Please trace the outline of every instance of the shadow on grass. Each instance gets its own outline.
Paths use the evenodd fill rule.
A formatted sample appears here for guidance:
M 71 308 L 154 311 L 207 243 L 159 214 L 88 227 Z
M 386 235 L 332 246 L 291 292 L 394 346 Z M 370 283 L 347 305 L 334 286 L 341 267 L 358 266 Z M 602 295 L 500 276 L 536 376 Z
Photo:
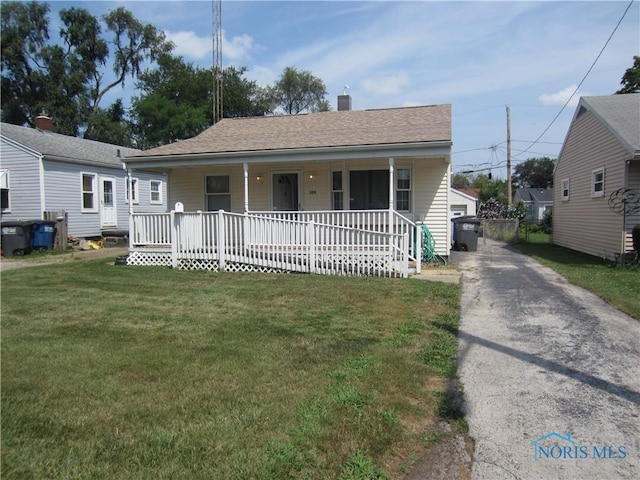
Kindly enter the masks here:
M 608 266 L 610 262 L 600 258 L 563 247 L 547 243 L 524 242 L 520 241 L 504 247 L 505 248 L 513 248 L 525 254 L 539 259 L 564 265 L 575 265 L 599 267 Z

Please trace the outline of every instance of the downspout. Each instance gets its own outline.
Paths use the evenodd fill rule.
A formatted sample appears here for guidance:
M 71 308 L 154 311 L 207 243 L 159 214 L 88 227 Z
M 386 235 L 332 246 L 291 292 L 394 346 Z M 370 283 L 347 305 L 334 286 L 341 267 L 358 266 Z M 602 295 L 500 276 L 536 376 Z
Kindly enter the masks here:
M 39 155 L 39 184 L 40 204 L 41 218 L 44 219 L 46 208 L 46 197 L 45 180 L 44 163 L 44 159 L 43 155 Z
M 391 229 L 393 224 L 394 202 L 394 187 L 395 185 L 394 180 L 394 157 L 389 157 L 389 228 L 390 233 L 393 233 Z
M 248 163 L 244 161 L 243 165 L 244 183 L 244 212 L 246 215 L 249 211 L 249 203 L 248 180 Z
M 125 193 L 128 192 L 129 200 L 129 212 L 128 216 L 129 222 L 129 229 L 128 233 L 129 245 L 129 250 L 132 251 L 134 231 L 133 212 L 133 200 L 132 177 L 132 170 L 127 168 L 126 162 L 122 161 L 123 169 L 127 174 L 127 186 L 125 186 Z

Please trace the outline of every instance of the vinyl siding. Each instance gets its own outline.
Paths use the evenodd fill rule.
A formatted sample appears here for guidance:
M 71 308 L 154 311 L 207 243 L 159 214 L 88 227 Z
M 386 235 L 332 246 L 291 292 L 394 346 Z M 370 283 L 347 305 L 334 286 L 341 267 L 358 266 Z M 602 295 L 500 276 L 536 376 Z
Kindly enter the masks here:
M 623 232 L 622 223 L 622 216 L 611 211 L 608 204 L 608 199 L 612 192 L 624 186 L 625 161 L 629 158 L 629 154 L 609 131 L 589 111 L 585 111 L 574 119 L 566 139 L 556 170 L 554 183 L 559 187 L 563 179 L 569 179 L 570 188 L 568 201 L 561 201 L 561 188 L 555 188 L 554 196 L 554 223 L 553 240 L 555 244 L 604 258 L 612 258 L 620 252 Z M 591 197 L 592 181 L 592 171 L 601 167 L 605 168 L 604 196 Z
M 36 155 L 27 152 L 3 140 L 0 144 L 0 168 L 9 170 L 10 204 L 10 211 L 2 212 L 2 221 L 42 219 L 40 188 L 39 159 Z
M 249 211 L 268 211 L 272 209 L 272 189 L 271 185 L 273 173 L 298 173 L 299 177 L 301 209 L 306 211 L 331 210 L 331 187 L 332 171 L 343 170 L 344 208 L 349 209 L 349 170 L 386 170 L 390 167 L 387 159 L 360 159 L 335 162 L 280 163 L 249 165 L 248 185 L 249 189 Z M 421 220 L 426 222 L 436 241 L 436 250 L 443 255 L 448 255 L 449 217 L 448 194 L 448 164 L 444 158 L 400 158 L 395 160 L 395 168 L 410 168 L 412 172 L 411 198 L 412 212 L 400 212 L 414 221 Z M 199 167 L 174 169 L 170 172 L 169 183 L 169 208 L 173 209 L 176 202 L 181 202 L 184 206 L 185 211 L 205 210 L 205 176 L 210 175 L 230 175 L 231 211 L 241 213 L 244 208 L 244 175 L 242 165 L 227 165 L 225 166 Z M 260 184 L 255 180 L 258 175 L 262 178 Z M 315 177 L 312 181 L 308 178 L 311 174 Z

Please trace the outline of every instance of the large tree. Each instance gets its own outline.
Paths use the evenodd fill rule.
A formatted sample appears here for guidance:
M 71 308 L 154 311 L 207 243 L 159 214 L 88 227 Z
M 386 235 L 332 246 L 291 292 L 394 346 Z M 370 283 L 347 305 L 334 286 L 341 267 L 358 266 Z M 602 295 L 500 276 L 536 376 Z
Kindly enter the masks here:
M 553 187 L 553 174 L 555 166 L 555 160 L 547 157 L 542 157 L 538 158 L 531 158 L 515 166 L 512 181 L 514 188 L 540 188 L 544 189 Z
M 640 56 L 634 56 L 634 61 L 633 66 L 627 69 L 624 74 L 620 83 L 623 87 L 615 93 L 617 94 L 640 93 Z
M 90 122 L 100 117 L 100 104 L 105 94 L 116 86 L 123 85 L 127 77 L 136 78 L 144 61 L 153 60 L 161 53 L 171 50 L 172 44 L 166 41 L 163 33 L 150 24 L 142 24 L 127 10 L 120 7 L 102 16 L 108 34 L 103 35 L 100 20 L 81 7 L 60 10 L 60 45 L 49 44 L 49 6 L 45 3 L 4 2 L 2 9 L 2 119 L 10 123 L 33 126 L 36 116 L 44 111 L 53 117 L 55 131 L 74 136 L 83 131 L 91 131 L 94 138 L 101 133 Z M 108 67 L 113 69 L 114 80 L 107 80 Z
M 288 114 L 296 114 L 304 112 L 312 112 L 325 111 L 329 109 L 329 104 L 325 97 L 327 93 L 325 84 L 320 78 L 313 76 L 311 72 L 304 70 L 299 71 L 293 67 L 286 67 L 281 76 L 274 86 L 274 93 L 277 104 Z

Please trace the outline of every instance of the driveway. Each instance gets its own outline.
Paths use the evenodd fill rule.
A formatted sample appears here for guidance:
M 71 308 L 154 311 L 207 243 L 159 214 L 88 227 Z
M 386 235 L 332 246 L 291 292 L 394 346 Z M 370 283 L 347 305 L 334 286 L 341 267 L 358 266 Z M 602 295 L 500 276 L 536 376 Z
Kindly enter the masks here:
M 640 479 L 640 322 L 620 312 L 581 288 L 571 285 L 560 275 L 502 243 L 480 240 L 478 251 L 459 254 L 462 277 L 459 370 L 464 390 L 465 406 L 470 436 L 476 441 L 471 479 Z

